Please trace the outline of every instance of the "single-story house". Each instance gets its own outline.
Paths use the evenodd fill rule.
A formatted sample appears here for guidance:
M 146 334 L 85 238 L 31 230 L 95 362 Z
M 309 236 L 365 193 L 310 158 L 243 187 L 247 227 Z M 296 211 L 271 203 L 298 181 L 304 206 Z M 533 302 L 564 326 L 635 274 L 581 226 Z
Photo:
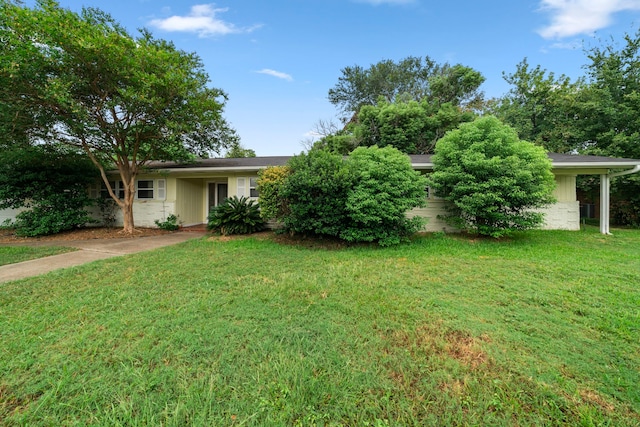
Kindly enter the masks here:
M 153 162 L 137 177 L 134 211 L 135 225 L 143 227 L 154 227 L 156 220 L 164 221 L 169 215 L 176 215 L 184 227 L 206 223 L 210 208 L 219 204 L 226 198 L 234 195 L 258 199 L 257 180 L 258 172 L 266 167 L 286 164 L 290 156 L 271 157 L 202 159 L 188 164 L 169 162 Z M 555 190 L 556 203 L 545 209 L 545 229 L 580 230 L 580 209 L 576 194 L 576 176 L 581 175 L 599 175 L 601 180 L 600 231 L 604 234 L 609 234 L 609 182 L 612 177 L 640 171 L 640 160 L 592 156 L 549 154 L 557 186 Z M 412 210 L 409 215 L 419 215 L 428 218 L 424 231 L 437 231 L 450 230 L 446 224 L 437 217 L 444 212 L 444 201 L 435 197 L 427 191 L 428 202 L 426 208 Z M 433 168 L 430 155 L 410 155 L 414 169 L 428 174 Z M 95 198 L 106 194 L 106 188 L 98 183 L 90 191 Z M 115 176 L 110 186 L 117 192 L 122 194 L 121 183 Z M 12 218 L 16 211 L 0 211 L 0 223 L 6 218 Z M 122 224 L 122 217 L 119 211 L 115 222 Z

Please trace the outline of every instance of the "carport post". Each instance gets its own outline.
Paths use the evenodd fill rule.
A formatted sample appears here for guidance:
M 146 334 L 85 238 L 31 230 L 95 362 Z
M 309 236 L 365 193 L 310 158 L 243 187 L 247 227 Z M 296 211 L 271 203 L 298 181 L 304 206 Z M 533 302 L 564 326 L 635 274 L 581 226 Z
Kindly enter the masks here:
M 608 174 L 601 174 L 600 177 L 600 233 L 605 235 L 610 234 L 609 226 L 610 222 L 609 220 L 610 210 L 610 178 Z

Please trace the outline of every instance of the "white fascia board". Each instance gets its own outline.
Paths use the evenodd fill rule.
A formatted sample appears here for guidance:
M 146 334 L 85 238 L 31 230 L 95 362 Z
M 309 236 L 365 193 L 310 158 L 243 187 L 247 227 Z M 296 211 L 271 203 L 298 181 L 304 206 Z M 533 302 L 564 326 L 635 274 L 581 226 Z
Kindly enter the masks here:
M 617 162 L 613 163 L 609 162 L 572 162 L 568 163 L 558 162 L 553 162 L 552 164 L 553 168 L 564 169 L 582 168 L 586 169 L 593 168 L 606 168 L 611 169 L 629 167 L 634 167 L 640 164 L 640 163 L 636 162 Z
M 420 170 L 429 170 L 433 169 L 434 166 L 433 163 L 413 163 L 412 165 L 413 169 Z
M 551 166 L 555 169 L 600 169 L 604 168 L 609 169 L 616 169 L 628 167 L 634 167 L 640 163 L 636 162 L 617 162 L 613 163 L 609 162 L 553 162 Z M 414 169 L 425 170 L 433 169 L 433 163 L 413 163 L 412 166 Z
M 139 172 L 139 175 L 144 175 L 158 173 L 203 173 L 203 174 L 223 172 L 234 172 L 257 171 L 262 169 L 266 169 L 267 166 L 244 166 L 240 167 L 202 167 L 180 168 L 173 168 L 169 167 L 165 168 L 161 168 L 145 169 Z M 119 171 L 111 171 L 111 173 L 116 173 Z

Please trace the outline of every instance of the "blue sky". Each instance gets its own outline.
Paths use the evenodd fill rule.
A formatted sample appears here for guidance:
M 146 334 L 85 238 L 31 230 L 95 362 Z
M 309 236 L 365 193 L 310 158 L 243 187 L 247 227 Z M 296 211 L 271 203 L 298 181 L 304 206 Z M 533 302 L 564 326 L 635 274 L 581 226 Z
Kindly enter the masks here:
M 509 89 L 501 74 L 515 71 L 516 64 L 526 57 L 531 65 L 540 65 L 550 71 L 575 78 L 583 74 L 582 66 L 588 62 L 581 46 L 597 45 L 599 40 L 621 40 L 625 33 L 635 34 L 640 16 L 640 0 L 468 0 L 464 1 L 406 0 L 219 0 L 213 4 L 202 0 L 59 0 L 62 6 L 78 11 L 84 6 L 97 7 L 109 13 L 135 35 L 137 28 L 146 27 L 158 38 L 170 39 L 181 49 L 195 52 L 201 57 L 210 76 L 212 86 L 225 90 L 229 96 L 225 116 L 238 132 L 244 147 L 254 149 L 258 155 L 289 155 L 299 153 L 318 120 L 336 120 L 337 110 L 327 100 L 327 91 L 336 84 L 343 67 L 357 65 L 366 67 L 383 59 L 399 60 L 408 56 L 429 56 L 438 62 L 458 63 L 475 68 L 487 78 L 482 88 L 488 98 L 500 96 Z

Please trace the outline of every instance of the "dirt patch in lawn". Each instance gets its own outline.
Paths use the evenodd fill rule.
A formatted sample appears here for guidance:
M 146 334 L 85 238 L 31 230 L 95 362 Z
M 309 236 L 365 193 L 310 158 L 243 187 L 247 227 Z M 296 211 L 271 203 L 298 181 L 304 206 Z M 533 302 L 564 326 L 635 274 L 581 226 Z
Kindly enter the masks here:
M 62 232 L 54 235 L 35 237 L 22 237 L 16 236 L 12 230 L 0 230 L 0 244 L 5 243 L 21 243 L 45 241 L 73 241 L 80 240 L 103 239 L 130 238 L 138 238 L 168 234 L 171 232 L 156 228 L 137 228 L 135 233 L 132 236 L 122 232 L 122 228 L 97 227 L 93 228 L 86 228 Z

